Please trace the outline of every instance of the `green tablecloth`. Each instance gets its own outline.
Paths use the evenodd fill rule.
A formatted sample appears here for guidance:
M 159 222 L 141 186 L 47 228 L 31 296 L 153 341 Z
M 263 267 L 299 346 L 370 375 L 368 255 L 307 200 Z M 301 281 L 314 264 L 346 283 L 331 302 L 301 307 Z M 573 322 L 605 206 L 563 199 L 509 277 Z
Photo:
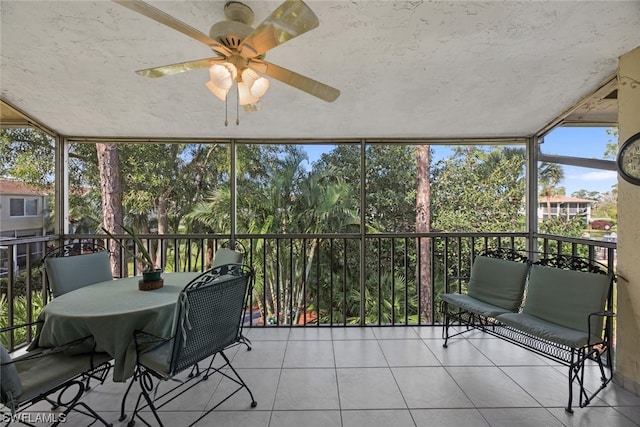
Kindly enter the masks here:
M 185 285 L 201 273 L 163 273 L 164 287 L 151 291 L 138 291 L 139 276 L 98 283 L 59 296 L 46 305 L 40 317 L 44 322 L 34 343 L 41 347 L 52 347 L 66 344 L 76 339 L 92 335 L 97 345 L 97 350 L 106 352 L 114 358 L 113 380 L 121 382 L 132 376 L 135 368 L 135 345 L 133 337 L 134 331 L 139 330 L 161 336 L 170 336 L 178 295 Z

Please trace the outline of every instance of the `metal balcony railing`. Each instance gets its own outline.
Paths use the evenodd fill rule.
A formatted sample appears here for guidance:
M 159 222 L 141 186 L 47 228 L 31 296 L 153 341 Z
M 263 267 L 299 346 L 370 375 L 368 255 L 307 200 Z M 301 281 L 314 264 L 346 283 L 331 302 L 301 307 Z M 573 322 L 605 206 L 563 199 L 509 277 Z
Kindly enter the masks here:
M 468 275 L 474 255 L 486 248 L 508 247 L 523 250 L 535 247 L 538 252 L 573 254 L 606 263 L 611 271 L 615 271 L 616 242 L 545 235 L 537 235 L 533 246 L 527 233 L 405 233 L 391 234 L 246 235 L 234 236 L 246 251 L 244 261 L 255 269 L 254 291 L 250 299 L 246 327 L 284 326 L 319 327 L 323 326 L 408 325 L 435 325 L 441 321 L 438 311 L 439 295 L 446 291 L 460 291 L 464 285 L 450 278 Z M 71 242 L 92 241 L 108 242 L 94 235 L 69 235 L 4 241 L 1 263 L 4 268 L 0 277 L 0 328 L 35 320 L 49 298 L 41 258 L 48 248 Z M 166 271 L 204 271 L 209 267 L 216 250 L 231 237 L 226 235 L 143 235 L 139 236 L 157 257 L 156 264 Z M 32 330 L 23 335 L 12 334 L 0 337 L 10 350 L 32 341 Z M 140 274 L 140 268 L 128 258 L 113 276 L 122 277 Z M 124 243 L 133 245 L 128 236 L 115 236 Z M 124 250 L 115 248 L 125 260 Z M 21 254 L 20 263 L 16 262 L 16 253 Z

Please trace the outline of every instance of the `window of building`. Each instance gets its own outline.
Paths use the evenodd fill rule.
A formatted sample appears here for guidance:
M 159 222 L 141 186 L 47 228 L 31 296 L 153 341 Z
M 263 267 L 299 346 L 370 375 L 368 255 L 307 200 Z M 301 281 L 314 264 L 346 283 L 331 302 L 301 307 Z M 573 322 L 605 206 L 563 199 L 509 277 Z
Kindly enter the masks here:
M 38 199 L 36 198 L 29 199 L 21 198 L 10 198 L 10 217 L 34 216 L 38 216 Z

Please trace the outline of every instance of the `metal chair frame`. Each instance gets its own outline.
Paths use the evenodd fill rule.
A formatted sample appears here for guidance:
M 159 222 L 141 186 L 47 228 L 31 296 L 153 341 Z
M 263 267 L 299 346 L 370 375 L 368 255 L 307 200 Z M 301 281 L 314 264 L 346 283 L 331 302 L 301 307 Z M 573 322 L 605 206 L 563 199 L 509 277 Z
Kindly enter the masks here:
M 236 383 L 238 387 L 197 419 L 191 425 L 195 424 L 240 390 L 246 389 L 251 399 L 251 407 L 258 405 L 250 389 L 232 365 L 224 351 L 243 342 L 242 325 L 248 299 L 253 283 L 253 271 L 249 266 L 238 264 L 228 264 L 208 270 L 186 285 L 181 292 L 177 302 L 178 308 L 174 322 L 173 335 L 167 338 L 159 337 L 139 331 L 135 334 L 137 361 L 134 376 L 122 399 L 120 422 L 126 420 L 125 403 L 128 395 L 134 383 L 140 383 L 140 391 L 128 426 L 132 427 L 138 418 L 146 425 L 150 425 L 141 412 L 144 408 L 150 408 L 158 425 L 163 425 L 157 411 L 178 396 L 186 392 L 213 374 L 218 373 Z M 164 346 L 169 346 L 170 355 L 169 360 L 162 360 L 165 369 L 162 373 L 145 363 L 145 357 Z M 158 396 L 158 386 L 168 380 L 178 381 L 177 385 Z M 224 359 L 224 364 L 214 369 L 213 364 L 218 355 Z M 185 380 L 176 378 L 176 374 L 191 369 Z M 211 356 L 207 369 L 201 369 L 199 363 Z M 154 378 L 158 382 L 154 386 Z
M 17 421 L 24 425 L 36 427 L 36 425 L 30 423 L 27 418 L 18 415 L 39 402 L 45 401 L 51 404 L 51 411 L 64 408 L 62 412 L 52 413 L 51 418 L 55 421 L 50 425 L 55 426 L 65 422 L 68 415 L 73 411 L 94 418 L 94 422 L 99 421 L 107 427 L 113 426 L 88 405 L 80 400 L 84 393 L 89 390 L 89 378 L 97 379 L 102 384 L 105 380 L 111 367 L 110 361 L 105 359 L 104 353 L 98 357 L 94 351 L 89 356 L 89 369 L 75 372 L 68 377 L 61 380 L 52 385 L 43 386 L 42 390 L 35 396 L 28 399 L 21 399 L 20 396 L 7 402 L 5 406 L 9 409 L 10 413 L 2 415 L 3 420 L 7 421 L 7 426 L 13 421 Z M 17 365 L 26 362 L 55 357 L 60 364 L 73 357 L 86 357 L 86 355 L 66 356 L 64 352 L 70 350 L 74 347 L 83 343 L 92 337 L 88 336 L 74 341 L 63 346 L 38 350 L 13 359 L 9 363 Z M 19 328 L 30 327 L 40 322 L 36 322 L 0 329 L 0 333 L 8 332 Z M 76 391 L 69 397 L 68 393 L 77 387 Z

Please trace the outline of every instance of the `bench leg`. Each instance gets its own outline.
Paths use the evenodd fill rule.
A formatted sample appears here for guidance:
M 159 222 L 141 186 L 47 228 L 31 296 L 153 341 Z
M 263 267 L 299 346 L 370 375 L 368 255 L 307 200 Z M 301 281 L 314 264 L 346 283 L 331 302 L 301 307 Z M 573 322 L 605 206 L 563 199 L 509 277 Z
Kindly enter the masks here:
M 584 348 L 578 350 L 574 349 L 571 350 L 571 363 L 569 367 L 569 398 L 567 407 L 565 411 L 571 414 L 573 413 L 572 405 L 573 393 L 573 383 L 576 382 L 579 386 L 579 406 L 583 407 L 589 404 L 589 398 L 584 387 L 585 362 L 589 359 L 586 349 Z
M 449 329 L 450 320 L 448 312 L 448 305 L 445 301 L 443 304 L 443 311 L 442 309 L 444 316 L 443 327 L 442 338 L 444 339 L 443 348 L 447 348 L 448 344 L 449 334 L 448 328 Z
M 613 377 L 613 369 L 611 366 L 611 355 L 608 346 L 599 348 L 593 347 L 587 352 L 585 352 L 584 360 L 582 368 L 583 374 L 583 381 L 584 379 L 584 368 L 586 360 L 590 360 L 595 361 L 598 365 L 601 377 L 600 376 L 601 383 L 598 389 L 589 396 L 585 389 L 581 396 L 580 403 L 580 407 L 586 407 L 597 394 L 606 387 Z M 607 366 L 610 370 L 610 374 L 608 377 L 604 368 L 605 364 L 602 357 L 603 353 L 607 353 Z
M 573 395 L 573 391 L 572 387 L 573 383 L 574 369 L 573 365 L 569 367 L 569 394 L 567 406 L 564 410 L 568 413 L 573 414 L 572 403 Z

